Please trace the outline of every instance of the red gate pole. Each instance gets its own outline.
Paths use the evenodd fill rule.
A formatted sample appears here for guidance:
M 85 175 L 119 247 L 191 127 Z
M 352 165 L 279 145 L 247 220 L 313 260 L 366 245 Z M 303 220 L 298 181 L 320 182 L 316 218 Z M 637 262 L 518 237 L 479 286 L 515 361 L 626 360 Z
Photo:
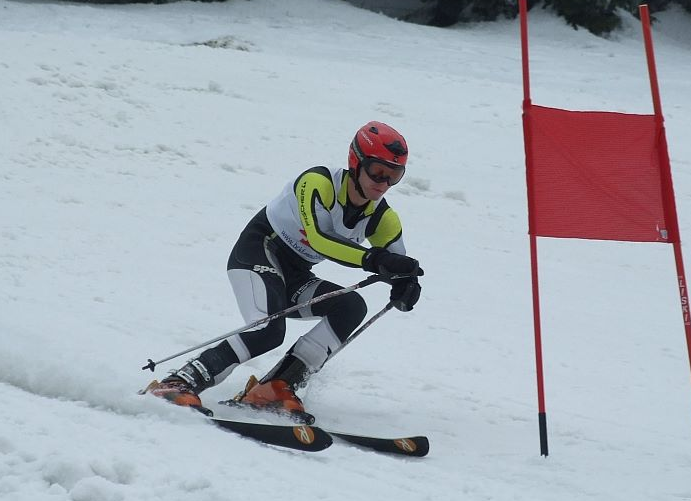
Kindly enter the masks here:
M 530 124 L 530 114 L 531 104 L 529 74 L 528 33 L 527 24 L 527 0 L 519 0 L 520 20 L 523 81 L 524 98 L 523 103 L 523 121 L 526 162 L 526 172 L 530 246 L 532 289 L 535 353 L 538 400 L 538 418 L 541 455 L 548 456 L 548 441 L 546 419 L 541 331 L 537 249 L 537 239 L 534 229 L 534 197 L 532 177 L 533 158 L 532 153 L 532 136 Z
M 653 46 L 649 10 L 647 5 L 640 5 L 639 10 L 643 31 L 655 117 L 658 129 L 658 147 L 660 158 L 660 163 L 662 190 L 665 218 L 668 224 L 669 240 L 673 244 L 682 312 L 684 324 L 689 360 L 691 365 L 691 314 L 689 310 L 689 300 L 682 253 L 677 213 L 665 132 Z

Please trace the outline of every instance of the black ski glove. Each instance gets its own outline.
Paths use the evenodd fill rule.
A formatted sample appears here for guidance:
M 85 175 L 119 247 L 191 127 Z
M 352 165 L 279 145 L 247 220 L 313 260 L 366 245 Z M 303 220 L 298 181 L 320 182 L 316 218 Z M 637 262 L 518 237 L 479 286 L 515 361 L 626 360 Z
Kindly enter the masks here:
M 395 274 L 399 274 L 411 276 L 422 276 L 424 273 L 420 267 L 418 261 L 408 256 L 392 253 L 385 249 L 376 247 L 368 250 L 363 258 L 362 267 L 365 271 L 376 273 L 386 276 Z
M 401 311 L 406 312 L 412 310 L 414 305 L 417 303 L 420 297 L 421 289 L 417 277 L 411 277 L 409 278 L 403 278 L 395 280 L 392 286 L 390 297 L 390 299 L 394 307 Z
M 424 271 L 419 267 L 418 261 L 410 257 L 393 253 L 381 248 L 372 248 L 365 255 L 363 259 L 363 270 L 378 273 L 386 277 L 398 274 L 405 276 L 388 281 L 392 286 L 390 299 L 394 307 L 405 312 L 412 310 L 414 305 L 418 302 L 421 290 L 417 277 L 424 275 Z

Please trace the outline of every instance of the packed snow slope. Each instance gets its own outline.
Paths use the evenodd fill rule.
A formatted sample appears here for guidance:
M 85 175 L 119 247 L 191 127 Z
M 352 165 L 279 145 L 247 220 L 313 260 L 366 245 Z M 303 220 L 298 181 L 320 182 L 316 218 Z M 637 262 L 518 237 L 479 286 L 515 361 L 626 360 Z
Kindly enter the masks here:
M 0 1 L 0 120 L 0 355 L 0 498 L 4 501 L 285 500 L 691 500 L 691 387 L 672 249 L 667 245 L 539 239 L 547 411 L 551 455 L 539 455 L 521 108 L 521 66 L 517 20 L 442 29 L 407 24 L 333 0 L 266 0 L 114 6 Z M 148 357 L 159 359 L 244 325 L 225 274 L 226 257 L 246 221 L 302 170 L 317 165 L 346 167 L 347 147 L 356 129 L 371 119 L 389 122 L 406 136 L 411 151 L 407 176 L 386 198 L 402 217 L 408 250 L 425 268 L 422 299 L 411 313 L 389 312 L 314 377 L 302 397 L 323 427 L 390 436 L 428 434 L 431 454 L 420 460 L 393 458 L 338 444 L 318 455 L 280 450 L 214 429 L 199 415 L 135 393 L 149 382 L 184 363 L 185 356 L 160 366 L 153 375 L 140 369 Z M 651 114 L 652 106 L 640 26 L 632 16 L 611 40 L 572 29 L 551 14 L 536 8 L 530 18 L 533 100 L 538 105 Z M 658 16 L 654 37 L 682 237 L 691 237 L 691 41 L 688 14 L 678 10 Z M 284 346 L 245 365 L 203 396 L 209 405 L 238 391 L 250 374 L 262 375 L 311 323 L 291 321 Z M 326 262 L 314 269 L 322 276 L 349 286 L 366 274 Z M 387 287 L 376 284 L 362 291 L 373 314 L 388 300 Z

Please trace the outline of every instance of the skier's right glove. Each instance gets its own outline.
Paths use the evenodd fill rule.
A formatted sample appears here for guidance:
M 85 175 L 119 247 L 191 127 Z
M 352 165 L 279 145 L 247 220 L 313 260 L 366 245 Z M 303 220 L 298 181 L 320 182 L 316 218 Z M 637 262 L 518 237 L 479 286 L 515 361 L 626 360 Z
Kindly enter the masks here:
M 417 277 L 410 277 L 395 280 L 391 289 L 390 300 L 393 306 L 399 310 L 405 312 L 412 310 L 414 305 L 417 303 L 420 297 L 421 289 Z
M 422 276 L 424 273 L 420 267 L 418 261 L 408 256 L 392 253 L 385 249 L 375 247 L 368 250 L 363 258 L 362 267 L 365 271 L 376 273 L 386 276 L 398 274 L 405 275 L 411 277 Z

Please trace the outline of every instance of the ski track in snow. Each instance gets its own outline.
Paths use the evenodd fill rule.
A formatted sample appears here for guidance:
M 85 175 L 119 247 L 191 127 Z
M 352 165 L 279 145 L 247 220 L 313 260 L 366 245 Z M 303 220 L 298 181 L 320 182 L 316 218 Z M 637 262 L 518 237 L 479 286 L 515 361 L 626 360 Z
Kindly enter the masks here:
M 9 501 L 242 500 L 290 499 L 501 500 L 691 500 L 691 386 L 671 249 L 667 246 L 540 239 L 539 244 L 547 409 L 551 456 L 539 457 L 521 111 L 522 98 L 518 22 L 511 20 L 441 30 L 402 23 L 332 0 L 226 2 L 107 6 L 0 1 L 0 87 L 3 91 L 0 181 L 0 397 L 0 499 Z M 139 370 L 147 360 L 171 354 L 243 325 L 225 275 L 226 256 L 247 220 L 300 171 L 313 165 L 344 166 L 352 132 L 371 118 L 389 122 L 405 134 L 411 149 L 409 173 L 387 197 L 404 222 L 407 247 L 425 269 L 422 300 L 411 313 L 390 312 L 314 377 L 302 397 L 324 428 L 386 436 L 428 434 L 431 454 L 423 459 L 386 457 L 341 444 L 315 454 L 286 451 L 220 432 L 197 414 L 135 393 L 185 359 L 163 364 L 153 374 Z M 626 17 L 624 29 L 607 41 L 570 27 L 540 8 L 530 15 L 532 98 L 537 105 L 650 114 L 652 107 L 638 20 Z M 691 46 L 678 9 L 656 15 L 655 46 L 682 236 L 691 234 L 691 116 L 687 82 L 691 81 Z M 309 324 L 290 321 L 284 347 L 241 366 L 226 382 L 202 394 L 209 404 L 236 394 L 249 375 L 267 371 Z M 347 286 L 365 275 L 325 262 L 314 271 Z M 387 289 L 377 284 L 362 291 L 373 314 L 386 302 Z

